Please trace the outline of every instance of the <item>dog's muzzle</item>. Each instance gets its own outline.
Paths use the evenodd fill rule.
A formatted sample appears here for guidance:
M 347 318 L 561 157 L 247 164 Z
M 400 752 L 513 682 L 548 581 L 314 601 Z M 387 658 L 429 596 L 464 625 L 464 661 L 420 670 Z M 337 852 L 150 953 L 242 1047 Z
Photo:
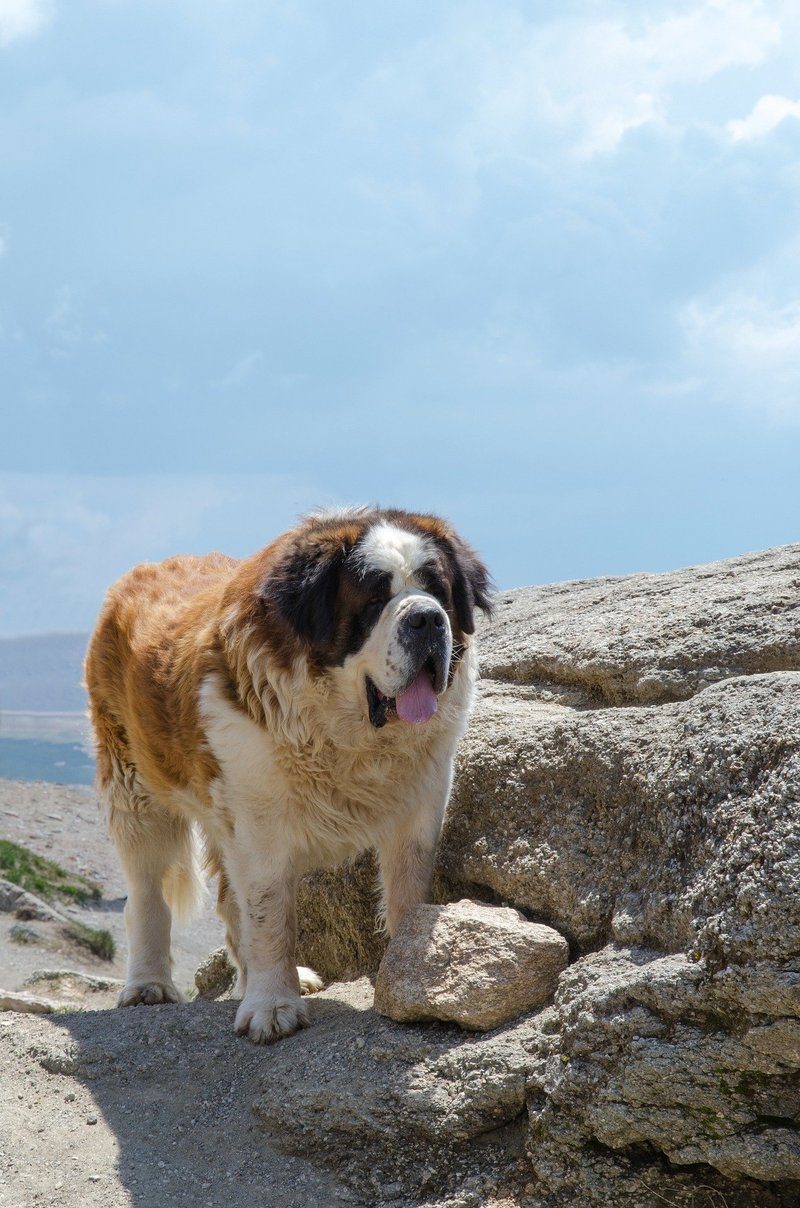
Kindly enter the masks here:
M 439 606 L 417 605 L 403 618 L 398 627 L 397 638 L 402 649 L 407 670 L 405 683 L 394 697 L 387 697 L 368 677 L 366 687 L 370 722 L 378 729 L 391 717 L 395 716 L 411 724 L 422 724 L 430 720 L 438 709 L 438 696 L 447 688 L 452 648 L 452 641 L 446 614 Z
M 408 683 L 413 681 L 420 669 L 428 668 L 434 692 L 439 695 L 446 687 L 450 660 L 451 640 L 447 618 L 444 610 L 437 605 L 425 605 L 414 607 L 402 620 L 398 630 L 398 638 L 412 670 Z

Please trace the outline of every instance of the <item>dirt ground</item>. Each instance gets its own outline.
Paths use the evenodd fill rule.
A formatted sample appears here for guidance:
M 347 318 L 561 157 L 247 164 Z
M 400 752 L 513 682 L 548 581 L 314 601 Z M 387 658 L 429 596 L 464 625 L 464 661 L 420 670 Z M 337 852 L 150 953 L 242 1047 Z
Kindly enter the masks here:
M 281 1154 L 258 1127 L 251 1105 L 267 1088 L 271 1050 L 245 1043 L 232 1032 L 234 1004 L 198 1002 L 179 1007 L 167 1006 L 41 1016 L 0 1014 L 0 1207 L 5 1208 L 115 1208 L 154 1204 L 235 1208 L 320 1206 L 364 1202 L 306 1159 Z
M 125 957 L 124 878 L 101 819 L 96 795 L 89 789 L 0 779 L 0 835 L 99 883 L 103 899 L 88 907 L 57 905 L 71 919 L 111 930 L 117 942 L 117 959 L 108 963 L 62 937 L 59 927 L 35 920 L 25 924 L 38 938 L 21 945 L 10 938 L 14 916 L 0 913 L 0 987 L 80 1004 L 82 1012 L 39 1015 L 0 1012 L 0 1207 L 5 1208 L 110 1208 L 138 1204 L 254 1206 L 326 1205 L 353 1201 L 353 1195 L 303 1159 L 282 1156 L 258 1134 L 250 1110 L 265 1074 L 266 1052 L 235 1037 L 232 1026 L 233 1003 L 194 1003 L 185 1009 L 195 1044 L 172 1032 L 173 1017 L 158 1007 L 111 1011 L 118 989 L 92 989 L 71 978 L 24 985 L 34 970 L 66 968 L 98 978 L 123 978 Z M 191 925 L 174 931 L 173 952 L 177 985 L 188 990 L 200 961 L 223 940 L 210 893 L 203 912 Z M 144 1015 L 148 1019 L 146 1053 L 140 1053 Z

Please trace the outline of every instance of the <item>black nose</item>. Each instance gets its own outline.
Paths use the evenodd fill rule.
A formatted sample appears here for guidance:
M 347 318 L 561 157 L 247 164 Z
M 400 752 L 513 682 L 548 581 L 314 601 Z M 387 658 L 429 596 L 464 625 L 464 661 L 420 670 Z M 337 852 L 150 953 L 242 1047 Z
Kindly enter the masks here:
M 445 615 L 439 608 L 417 608 L 406 617 L 406 625 L 410 628 L 419 632 L 426 631 L 430 633 L 444 628 L 445 622 Z

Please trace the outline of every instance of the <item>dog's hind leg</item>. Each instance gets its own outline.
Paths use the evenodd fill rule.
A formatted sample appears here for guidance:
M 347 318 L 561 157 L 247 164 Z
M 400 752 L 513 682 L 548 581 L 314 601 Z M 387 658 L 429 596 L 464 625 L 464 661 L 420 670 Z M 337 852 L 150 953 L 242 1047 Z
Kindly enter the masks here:
M 188 915 L 202 889 L 192 826 L 185 818 L 167 809 L 143 790 L 133 768 L 116 765 L 112 780 L 100 788 L 107 805 L 109 829 L 121 859 L 128 886 L 125 919 L 128 943 L 128 961 L 125 985 L 119 997 L 119 1006 L 184 1001 L 172 978 L 170 950 L 172 907 L 180 914 Z

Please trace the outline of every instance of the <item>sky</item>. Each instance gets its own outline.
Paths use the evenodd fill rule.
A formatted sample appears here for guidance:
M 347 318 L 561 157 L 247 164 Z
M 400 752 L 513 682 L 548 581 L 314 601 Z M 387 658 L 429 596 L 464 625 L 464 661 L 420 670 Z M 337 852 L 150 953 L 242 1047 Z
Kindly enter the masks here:
M 0 0 L 0 635 L 90 628 L 107 584 L 135 562 L 218 548 L 242 556 L 257 550 L 312 506 L 370 501 L 445 514 L 483 554 L 499 587 L 696 564 L 800 539 L 800 5 L 791 0 L 516 3 L 215 0 Z

